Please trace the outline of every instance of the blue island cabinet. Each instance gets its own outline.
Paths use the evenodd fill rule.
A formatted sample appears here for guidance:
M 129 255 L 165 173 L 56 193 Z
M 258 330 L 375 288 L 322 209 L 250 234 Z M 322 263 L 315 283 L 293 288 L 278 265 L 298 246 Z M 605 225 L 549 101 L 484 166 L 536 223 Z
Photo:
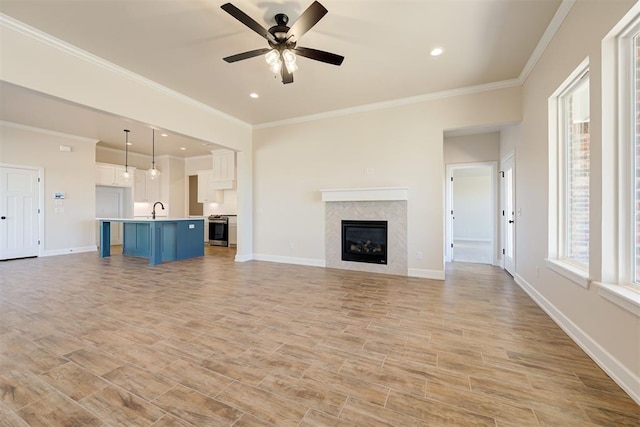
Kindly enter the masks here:
M 204 255 L 204 219 L 191 219 L 99 219 L 100 227 L 100 257 L 110 256 L 110 245 L 109 239 L 111 222 L 123 222 L 123 254 L 149 258 L 149 265 L 156 265 L 166 261 L 180 260 Z

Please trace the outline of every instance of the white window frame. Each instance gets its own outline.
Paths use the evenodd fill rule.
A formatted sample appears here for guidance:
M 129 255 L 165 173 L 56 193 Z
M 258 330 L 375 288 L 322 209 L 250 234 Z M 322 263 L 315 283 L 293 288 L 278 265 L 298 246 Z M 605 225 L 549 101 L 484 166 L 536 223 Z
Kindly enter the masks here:
M 603 104 L 603 173 L 602 180 L 603 206 L 602 219 L 603 223 L 602 236 L 602 276 L 600 281 L 594 282 L 600 295 L 611 302 L 640 317 L 640 284 L 633 283 L 634 255 L 634 186 L 633 152 L 634 136 L 633 127 L 635 123 L 634 113 L 635 109 L 633 87 L 634 72 L 632 62 L 635 56 L 633 49 L 633 36 L 640 31 L 640 3 L 636 3 L 622 19 L 603 40 L 602 46 L 603 86 L 602 98 Z
M 633 130 L 636 124 L 635 116 L 636 112 L 635 87 L 634 81 L 635 77 L 633 63 L 635 56 L 633 39 L 635 35 L 640 35 L 640 17 L 618 37 L 619 101 L 618 117 L 619 128 L 618 132 L 619 148 L 619 197 L 620 205 L 619 210 L 620 238 L 619 283 L 636 287 L 640 292 L 640 283 L 634 283 L 635 274 L 635 220 L 634 216 L 635 188 L 635 160 L 634 156 L 635 134 Z
M 589 74 L 589 59 L 585 58 L 580 64 L 567 78 L 551 96 L 548 103 L 549 117 L 549 239 L 548 256 L 545 261 L 548 268 L 563 276 L 579 286 L 588 289 L 590 282 L 588 266 L 573 262 L 566 258 L 565 248 L 566 238 L 566 161 L 565 154 L 566 142 L 563 134 L 565 129 L 564 122 L 560 115 L 563 110 L 560 106 L 563 97 L 572 91 Z

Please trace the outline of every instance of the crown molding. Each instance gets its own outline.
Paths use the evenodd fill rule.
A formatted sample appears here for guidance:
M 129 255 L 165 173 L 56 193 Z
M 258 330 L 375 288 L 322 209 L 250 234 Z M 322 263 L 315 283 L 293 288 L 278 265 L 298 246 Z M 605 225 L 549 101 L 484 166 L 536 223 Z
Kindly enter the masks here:
M 522 71 L 519 77 L 521 83 L 523 85 L 540 58 L 559 29 L 562 23 L 569 13 L 576 1 L 577 0 L 563 0 L 552 19 Z
M 257 130 L 323 119 L 342 116 L 364 112 L 391 108 L 408 105 L 465 95 L 480 93 L 488 91 L 521 86 L 520 79 L 511 79 L 502 81 L 460 88 L 393 100 L 367 104 L 355 107 L 337 110 L 277 121 L 254 125 L 253 129 Z
M 460 88 L 405 98 L 332 111 L 254 125 L 253 129 L 257 130 L 341 116 L 362 112 L 395 107 L 447 98 L 518 86 L 522 86 L 564 21 L 577 0 L 563 0 L 557 10 L 520 74 L 518 78 L 479 85 Z
M 250 128 L 250 124 L 185 95 L 117 65 L 68 43 L 63 41 L 26 24 L 0 12 L 0 26 L 4 27 L 70 55 L 141 84 L 160 92 L 182 103 L 188 104 L 205 112 L 213 114 L 241 125 Z
M 573 6 L 577 0 L 563 0 L 518 78 L 420 95 L 325 112 L 253 125 L 215 109 L 210 106 L 157 83 L 65 42 L 1 13 L 0 14 L 0 25 L 53 47 L 59 50 L 143 84 L 153 89 L 161 92 L 177 100 L 252 129 L 257 130 L 337 117 L 358 113 L 391 108 L 454 97 L 513 87 L 522 86 L 553 38 Z
M 41 134 L 70 139 L 81 142 L 96 144 L 100 141 L 99 140 L 60 132 L 50 130 L 6 121 L 0 121 L 0 127 L 7 127 L 39 133 Z

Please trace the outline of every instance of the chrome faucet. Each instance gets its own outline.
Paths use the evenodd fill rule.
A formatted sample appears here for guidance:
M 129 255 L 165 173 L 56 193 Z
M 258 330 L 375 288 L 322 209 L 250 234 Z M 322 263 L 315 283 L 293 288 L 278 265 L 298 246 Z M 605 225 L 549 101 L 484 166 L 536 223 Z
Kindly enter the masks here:
M 152 213 L 152 219 L 155 219 L 156 217 L 156 205 L 160 204 L 159 205 L 161 206 L 162 210 L 165 210 L 164 206 L 162 202 L 159 201 L 154 203 Z

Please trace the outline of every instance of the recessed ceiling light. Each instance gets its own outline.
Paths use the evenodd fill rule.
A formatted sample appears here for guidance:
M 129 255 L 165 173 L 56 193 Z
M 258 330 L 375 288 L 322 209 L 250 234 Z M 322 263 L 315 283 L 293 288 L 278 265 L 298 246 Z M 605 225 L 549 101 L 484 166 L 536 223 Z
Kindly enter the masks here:
M 167 137 L 169 135 L 165 133 L 161 133 L 162 138 L 163 137 Z
M 130 142 L 127 142 L 126 145 L 130 146 L 134 145 Z
M 430 52 L 431 56 L 440 56 L 443 52 L 444 54 L 444 49 L 439 47 L 436 47 Z
M 187 149 L 184 147 L 180 147 L 180 150 L 184 151 Z
M 251 93 L 249 96 L 254 99 L 260 98 L 259 97 L 259 95 L 258 94 L 254 92 L 255 93 Z

